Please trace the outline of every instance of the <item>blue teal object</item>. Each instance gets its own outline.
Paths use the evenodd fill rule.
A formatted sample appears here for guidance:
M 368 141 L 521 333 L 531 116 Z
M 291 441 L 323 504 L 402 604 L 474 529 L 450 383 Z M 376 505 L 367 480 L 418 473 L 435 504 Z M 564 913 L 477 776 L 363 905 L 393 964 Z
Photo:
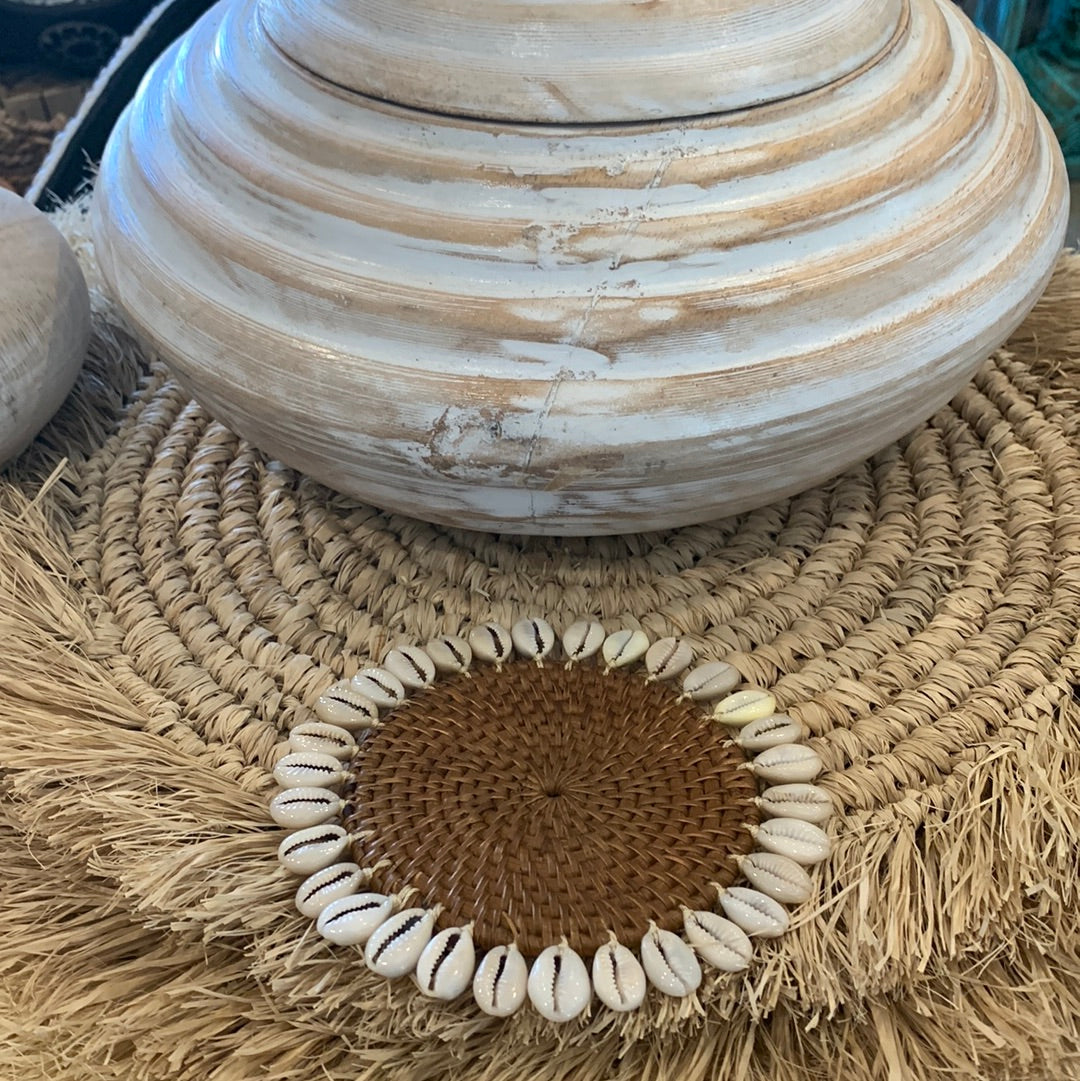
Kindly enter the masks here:
M 1030 3 L 1025 0 L 970 0 L 961 5 L 974 22 L 1008 54 L 1013 57 L 1027 37 L 1032 37 L 1031 28 L 1042 15 L 1037 9 L 1045 7 L 1044 3 Z
M 970 0 L 962 5 L 978 26 L 1010 56 L 1025 79 L 1033 97 L 1051 122 L 1060 141 L 1071 177 L 1080 178 L 1080 0 Z

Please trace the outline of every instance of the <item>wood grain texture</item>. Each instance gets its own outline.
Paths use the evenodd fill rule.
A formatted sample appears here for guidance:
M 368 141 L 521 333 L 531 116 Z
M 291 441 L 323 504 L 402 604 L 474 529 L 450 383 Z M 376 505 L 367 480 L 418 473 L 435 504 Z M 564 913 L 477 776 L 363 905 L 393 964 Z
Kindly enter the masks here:
M 707 520 L 805 489 L 891 442 L 948 400 L 1029 310 L 1048 277 L 1066 225 L 1067 189 L 1060 151 L 1012 67 L 947 0 L 913 0 L 903 30 L 874 62 L 820 90 L 748 110 L 652 124 L 553 127 L 473 121 L 398 108 L 331 85 L 290 60 L 267 38 L 254 0 L 220 5 L 160 60 L 109 141 L 97 190 L 94 231 L 102 271 L 131 317 L 208 409 L 263 449 L 331 486 L 382 507 L 466 528 L 573 534 L 629 532 Z
M 46 216 L 14 193 L 0 189 L 0 466 L 25 448 L 55 412 L 71 389 L 83 361 L 90 332 L 90 314 L 88 290 L 72 250 Z
M 882 51 L 907 20 L 908 0 L 642 0 L 320 0 L 261 0 L 257 14 L 272 39 L 296 62 L 338 84 L 381 99 L 430 111 L 488 119 L 561 123 L 626 122 L 716 113 L 805 93 L 852 72 Z

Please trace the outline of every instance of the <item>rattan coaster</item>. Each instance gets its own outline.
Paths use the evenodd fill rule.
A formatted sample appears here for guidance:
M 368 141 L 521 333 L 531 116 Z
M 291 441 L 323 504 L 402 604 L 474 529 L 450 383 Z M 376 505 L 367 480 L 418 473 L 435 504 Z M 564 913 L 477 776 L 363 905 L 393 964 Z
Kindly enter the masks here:
M 0 916 L 6 1072 L 44 1080 L 285 1078 L 594 1081 L 637 1078 L 769 1081 L 1071 1077 L 1080 1067 L 1080 938 L 1075 838 L 1080 832 L 1080 650 L 1080 329 L 1080 260 L 1068 256 L 1029 322 L 963 393 L 911 436 L 823 487 L 738 518 L 657 535 L 557 542 L 446 531 L 349 502 L 264 458 L 204 414 L 103 308 L 87 373 L 57 423 L 4 478 L 1 496 L 0 738 L 6 790 Z M 294 905 L 297 879 L 276 865 L 282 830 L 267 817 L 282 740 L 302 725 L 318 723 L 318 699 L 395 648 L 537 613 L 561 629 L 581 615 L 689 642 L 700 659 L 723 658 L 802 725 L 826 769 L 817 782 L 836 807 L 832 853 L 787 935 L 758 945 L 745 973 L 709 975 L 691 998 L 652 995 L 632 1014 L 593 1008 L 561 1027 L 524 1008 L 509 1019 L 486 1018 L 470 1001 L 431 1002 L 408 980 L 385 980 L 324 939 Z
M 437 681 L 431 689 L 394 712 L 366 744 L 356 766 L 352 829 L 369 833 L 356 855 L 364 866 L 386 865 L 374 880 L 390 893 L 412 885 L 444 908 L 447 925 L 475 923 L 473 938 L 482 950 L 515 941 L 530 958 L 564 937 L 577 952 L 590 957 L 613 933 L 620 942 L 637 944 L 651 919 L 667 931 L 682 930 L 681 904 L 707 910 L 717 902 L 713 882 L 730 885 L 738 873 L 732 857 L 749 853 L 753 840 L 747 826 L 757 824 L 756 787 L 743 755 L 718 725 L 709 725 L 695 702 L 680 702 L 670 686 L 647 682 L 635 672 L 604 673 L 596 663 L 564 668 L 517 662 L 499 672 L 479 667 L 472 677 Z

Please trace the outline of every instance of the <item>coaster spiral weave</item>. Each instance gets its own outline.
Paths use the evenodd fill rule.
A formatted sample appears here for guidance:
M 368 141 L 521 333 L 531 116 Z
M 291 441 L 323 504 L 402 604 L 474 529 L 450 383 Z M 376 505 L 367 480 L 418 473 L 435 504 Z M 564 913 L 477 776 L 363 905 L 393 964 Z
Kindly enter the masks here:
M 474 922 L 473 938 L 482 950 L 513 941 L 531 958 L 564 936 L 579 953 L 590 955 L 614 934 L 622 942 L 637 942 L 650 920 L 673 932 L 683 927 L 679 905 L 708 910 L 717 901 L 713 881 L 724 887 L 736 880 L 735 856 L 747 854 L 754 844 L 748 825 L 757 824 L 756 783 L 740 750 L 727 744 L 722 728 L 705 720 L 700 705 L 680 701 L 670 686 L 647 682 L 639 672 L 609 672 L 590 662 L 569 668 L 518 661 L 498 669 L 477 667 L 468 678 L 442 679 L 388 716 L 383 728 L 365 740 L 353 765 L 353 785 L 343 793 L 357 809 L 343 821 L 347 829 L 367 835 L 354 854 L 360 867 L 386 866 L 373 880 L 387 894 L 414 886 L 427 907 L 441 904 L 449 927 Z
M 1080 1070 L 1080 937 L 1075 839 L 1080 833 L 1080 329 L 1080 256 L 1066 255 L 1042 304 L 966 390 L 910 436 L 822 487 L 737 518 L 653 535 L 572 540 L 528 539 L 444 530 L 353 503 L 266 459 L 213 420 L 126 336 L 115 312 L 101 305 L 88 369 L 64 412 L 0 483 L 0 742 L 5 788 L 0 840 L 6 871 L 0 890 L 0 1005 L 10 1025 L 0 1067 L 24 1079 L 294 1079 L 298 1070 L 333 1079 L 480 1081 L 655 1079 L 773 1081 L 1072 1077 Z M 690 641 L 699 657 L 727 660 L 808 728 L 836 809 L 833 858 L 815 873 L 820 895 L 785 938 L 763 946 L 746 977 L 706 981 L 696 1002 L 659 1002 L 624 1020 L 599 1011 L 575 1028 L 555 1033 L 530 1014 L 493 1024 L 462 1007 L 432 1007 L 405 983 L 385 983 L 323 945 L 291 907 L 294 884 L 274 868 L 277 834 L 265 811 L 283 735 L 313 716 L 317 696 L 394 647 L 529 611 L 561 625 L 581 615 Z M 387 768 L 378 833 L 392 845 L 402 782 Z M 480 735 L 476 769 L 486 773 L 498 750 Z M 451 834 L 479 860 L 483 838 L 456 828 Z M 418 759 L 451 761 L 434 745 L 413 747 Z M 78 241 L 85 229 L 76 210 L 66 226 Z M 656 752 L 657 740 L 639 732 L 640 754 Z

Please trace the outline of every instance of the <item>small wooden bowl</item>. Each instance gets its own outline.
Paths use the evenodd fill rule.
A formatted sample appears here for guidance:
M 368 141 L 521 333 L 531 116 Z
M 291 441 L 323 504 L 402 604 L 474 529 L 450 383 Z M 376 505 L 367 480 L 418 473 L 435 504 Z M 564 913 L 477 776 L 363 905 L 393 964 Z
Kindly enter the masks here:
M 71 388 L 82 365 L 90 333 L 90 307 L 86 284 L 74 255 L 64 238 L 43 213 L 10 191 L 0 189 L 0 465 L 21 452 L 57 410 Z

